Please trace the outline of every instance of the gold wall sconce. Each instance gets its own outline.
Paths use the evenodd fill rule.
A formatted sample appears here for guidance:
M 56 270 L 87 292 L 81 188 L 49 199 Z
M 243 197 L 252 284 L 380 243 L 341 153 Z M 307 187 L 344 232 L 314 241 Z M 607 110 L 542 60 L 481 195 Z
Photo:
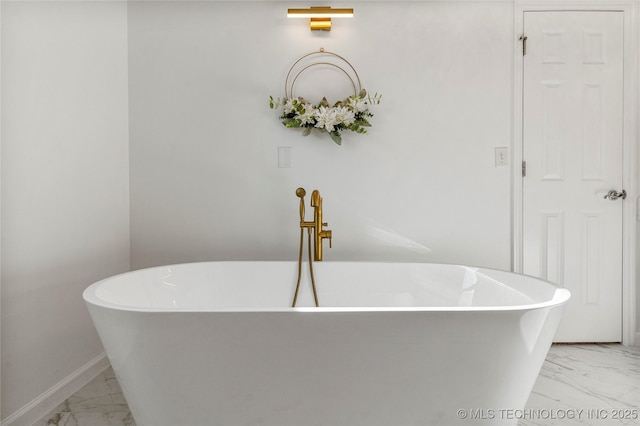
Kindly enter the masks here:
M 316 30 L 331 31 L 331 18 L 353 18 L 353 8 L 333 8 L 326 6 L 313 6 L 305 9 L 300 9 L 296 8 L 292 9 L 288 9 L 287 18 L 309 18 L 310 30 Z

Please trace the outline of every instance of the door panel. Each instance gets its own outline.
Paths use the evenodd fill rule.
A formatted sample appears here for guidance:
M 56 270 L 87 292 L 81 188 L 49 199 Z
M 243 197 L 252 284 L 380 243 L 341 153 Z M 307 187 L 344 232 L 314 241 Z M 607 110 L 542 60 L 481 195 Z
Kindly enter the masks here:
M 524 24 L 527 46 L 524 62 L 523 125 L 523 158 L 526 163 L 526 175 L 523 179 L 523 272 L 547 279 L 570 290 L 572 296 L 555 341 L 576 342 L 616 342 L 621 340 L 622 304 L 622 199 L 612 201 L 603 197 L 612 189 L 622 191 L 623 93 L 623 13 L 595 11 L 586 12 L 564 11 L 560 12 L 525 12 Z

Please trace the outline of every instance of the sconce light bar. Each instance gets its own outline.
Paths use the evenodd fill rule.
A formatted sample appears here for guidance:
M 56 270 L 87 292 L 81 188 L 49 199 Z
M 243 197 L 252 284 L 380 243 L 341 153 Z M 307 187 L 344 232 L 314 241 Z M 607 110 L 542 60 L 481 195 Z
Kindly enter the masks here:
M 352 18 L 354 12 L 353 8 L 337 8 L 313 6 L 305 9 L 288 9 L 287 17 L 290 18 L 334 18 L 332 17 Z
M 288 9 L 287 18 L 308 18 L 310 21 L 310 30 L 322 30 L 329 31 L 331 28 L 331 18 L 353 18 L 353 8 L 333 8 L 326 6 L 314 6 L 305 9 L 299 8 Z

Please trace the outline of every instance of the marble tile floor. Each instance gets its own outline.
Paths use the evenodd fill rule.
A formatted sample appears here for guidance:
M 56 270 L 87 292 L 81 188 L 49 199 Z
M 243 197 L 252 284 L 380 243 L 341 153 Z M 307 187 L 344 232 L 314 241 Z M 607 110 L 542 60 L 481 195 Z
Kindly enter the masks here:
M 518 426 L 556 425 L 565 426 L 581 425 L 604 426 L 627 425 L 640 425 L 640 346 L 628 347 L 610 344 L 592 345 L 560 345 L 552 346 L 526 405 L 525 411 L 520 414 Z
M 560 344 L 552 346 L 524 411 L 506 410 L 496 410 L 491 413 L 485 413 L 488 417 L 501 418 L 505 417 L 518 419 L 518 426 L 556 425 L 561 426 L 588 425 L 595 426 L 640 425 L 640 346 L 630 347 L 613 344 L 566 345 Z M 108 369 L 44 417 L 33 426 L 90 426 L 135 425 L 134 421 L 112 370 Z M 479 422 L 489 426 L 493 422 L 489 420 Z

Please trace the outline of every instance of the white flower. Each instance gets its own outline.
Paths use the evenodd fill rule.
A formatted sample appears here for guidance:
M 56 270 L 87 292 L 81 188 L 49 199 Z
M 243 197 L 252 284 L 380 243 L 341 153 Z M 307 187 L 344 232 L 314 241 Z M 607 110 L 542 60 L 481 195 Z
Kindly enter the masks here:
M 304 113 L 302 114 L 297 114 L 294 119 L 300 120 L 301 124 L 313 123 L 314 122 L 316 118 L 316 114 L 317 110 L 314 106 L 309 104 L 305 104 L 304 107 Z
M 347 126 L 352 125 L 355 121 L 355 115 L 353 111 L 346 107 L 339 106 L 335 108 L 335 117 L 338 124 L 343 123 Z
M 284 105 L 283 104 L 283 109 L 285 114 L 288 114 L 295 111 L 296 109 L 296 108 L 293 104 L 292 99 L 287 99 Z
M 359 97 L 351 96 L 348 100 L 348 106 L 357 113 L 364 112 L 368 110 L 368 106 L 367 102 L 363 99 Z
M 320 106 L 316 112 L 316 116 L 317 122 L 315 125 L 316 128 L 324 128 L 328 132 L 333 132 L 335 124 L 339 124 L 336 118 L 336 112 L 334 108 L 328 108 L 324 106 Z

